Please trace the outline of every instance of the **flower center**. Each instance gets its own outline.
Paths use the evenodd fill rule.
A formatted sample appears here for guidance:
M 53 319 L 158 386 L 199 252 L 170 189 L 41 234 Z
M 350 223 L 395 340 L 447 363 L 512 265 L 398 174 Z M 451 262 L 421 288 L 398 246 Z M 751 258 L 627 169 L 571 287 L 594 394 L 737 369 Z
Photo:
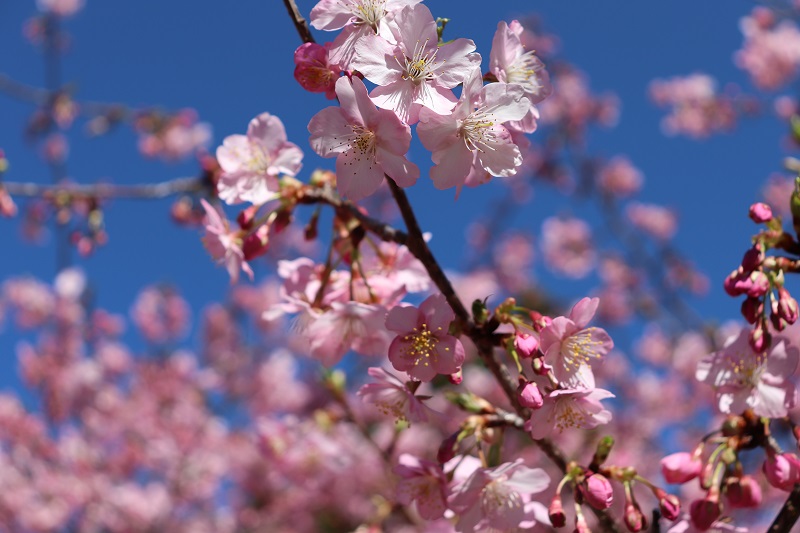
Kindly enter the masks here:
M 413 329 L 411 333 L 407 334 L 402 338 L 407 342 L 404 351 L 404 355 L 414 361 L 415 366 L 418 365 L 429 366 L 431 363 L 436 364 L 438 357 L 435 348 L 439 340 L 428 328 L 427 324 L 423 324 L 419 327 Z
M 398 62 L 404 69 L 403 79 L 412 80 L 416 85 L 435 78 L 434 69 L 436 65 L 435 59 L 438 52 L 438 46 L 429 51 L 428 46 L 428 42 L 427 38 L 424 43 L 417 41 L 411 58 L 405 57 L 403 63 Z
M 501 140 L 495 127 L 496 123 L 493 112 L 494 108 L 485 106 L 478 109 L 460 121 L 457 135 L 463 139 L 467 148 L 471 151 L 476 151 L 484 152 L 488 150 L 495 151 L 494 145 L 502 141 Z
M 577 407 L 573 401 L 565 400 L 559 400 L 555 412 L 555 426 L 561 433 L 564 429 L 582 427 L 586 418 L 585 413 Z
M 356 18 L 355 25 L 368 25 L 377 33 L 379 21 L 386 15 L 385 5 L 387 0 L 349 0 L 349 7 L 350 10 Z
M 570 336 L 564 343 L 561 351 L 563 360 L 565 366 L 577 368 L 584 364 L 588 364 L 592 358 L 599 358 L 600 354 L 597 352 L 596 348 L 602 345 L 602 341 L 593 339 L 592 334 L 596 328 L 588 328 Z
M 755 355 L 748 353 L 735 354 L 735 356 L 729 360 L 729 366 L 732 373 L 731 377 L 731 381 L 737 385 L 743 387 L 756 387 L 763 372 L 766 355 L 762 354 Z
M 542 70 L 544 66 L 539 59 L 535 56 L 534 51 L 529 51 L 518 57 L 506 70 L 506 79 L 507 83 L 515 83 L 521 85 L 526 93 L 538 95 L 540 94 L 544 86 L 538 72 Z
M 246 165 L 247 169 L 252 172 L 258 174 L 267 174 L 271 161 L 271 159 L 264 147 L 256 143 L 250 143 L 250 156 L 247 160 Z
M 353 130 L 354 138 L 350 142 L 351 148 L 357 151 L 362 155 L 367 156 L 374 156 L 375 150 L 375 134 L 371 131 L 360 125 L 350 125 L 351 129 Z
M 490 518 L 499 516 L 503 514 L 504 510 L 516 507 L 521 507 L 522 503 L 520 495 L 505 484 L 506 478 L 502 477 L 487 484 L 481 492 L 480 503 L 484 516 Z

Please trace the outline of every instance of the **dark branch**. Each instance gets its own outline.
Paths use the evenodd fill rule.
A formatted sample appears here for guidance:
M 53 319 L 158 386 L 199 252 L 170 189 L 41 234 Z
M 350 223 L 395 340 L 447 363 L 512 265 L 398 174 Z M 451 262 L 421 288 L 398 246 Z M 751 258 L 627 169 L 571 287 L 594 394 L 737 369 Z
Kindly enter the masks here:
M 293 21 L 296 29 L 301 39 L 305 43 L 311 43 L 316 42 L 308 26 L 307 22 L 301 14 L 294 0 L 284 0 L 284 5 L 285 5 L 290 17 Z
M 795 486 L 768 531 L 770 533 L 789 533 L 800 516 L 800 484 Z

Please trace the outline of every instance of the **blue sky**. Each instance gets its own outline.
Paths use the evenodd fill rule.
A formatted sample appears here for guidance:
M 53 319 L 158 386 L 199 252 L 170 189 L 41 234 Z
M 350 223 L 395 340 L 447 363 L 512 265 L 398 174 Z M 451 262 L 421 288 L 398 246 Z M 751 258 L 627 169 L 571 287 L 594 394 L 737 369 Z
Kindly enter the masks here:
M 451 18 L 446 36 L 473 38 L 486 62 L 496 24 L 536 11 L 541 17 L 545 28 L 561 38 L 561 55 L 588 74 L 595 92 L 616 92 L 622 103 L 621 121 L 615 129 L 591 131 L 588 150 L 603 157 L 626 154 L 647 176 L 641 200 L 678 208 L 681 226 L 675 243 L 711 278 L 711 294 L 695 306 L 707 317 L 736 318 L 739 304 L 721 291 L 722 278 L 736 266 L 755 228 L 745 215 L 768 174 L 780 169 L 784 128 L 767 110 L 762 118 L 746 119 L 735 132 L 700 141 L 664 137 L 658 126 L 663 113 L 648 102 L 646 90 L 650 80 L 702 71 L 752 91 L 745 75 L 733 66 L 732 54 L 743 42 L 737 21 L 754 6 L 746 0 L 645 2 L 630 0 L 611 2 L 496 2 L 428 0 L 433 15 Z M 320 160 L 307 148 L 307 120 L 330 103 L 320 95 L 302 92 L 292 77 L 292 53 L 300 42 L 280 1 L 142 0 L 128 3 L 87 0 L 86 9 L 64 24 L 74 41 L 62 64 L 65 79 L 77 85 L 77 99 L 122 102 L 133 106 L 156 105 L 169 109 L 192 107 L 214 128 L 213 148 L 228 134 L 243 133 L 249 120 L 265 110 L 277 115 L 285 122 L 288 137 L 306 151 L 303 179 L 317 166 L 332 168 L 333 160 Z M 147 283 L 166 282 L 177 285 L 196 310 L 207 302 L 223 297 L 229 285 L 226 272 L 212 264 L 194 231 L 176 227 L 167 220 L 170 202 L 115 201 L 105 213 L 111 242 L 88 260 L 78 261 L 90 277 L 101 306 L 126 315 L 138 290 Z M 118 183 L 154 182 L 196 173 L 194 161 L 172 164 L 141 159 L 136 150 L 136 137 L 127 127 L 101 139 L 87 139 L 78 127 L 70 133 L 71 152 L 67 167 L 73 180 L 89 183 L 106 178 Z M 490 185 L 467 191 L 456 202 L 451 191 L 436 191 L 424 176 L 430 157 L 417 145 L 411 155 L 423 168 L 423 179 L 409 193 L 424 229 L 434 232 L 433 248 L 446 266 L 456 268 L 463 256 L 465 226 L 486 203 L 502 193 L 502 188 Z M 22 39 L 22 24 L 36 12 L 33 0 L 0 0 L 0 71 L 32 86 L 44 83 L 41 53 Z M 34 147 L 24 142 L 22 131 L 31 108 L 0 95 L 0 143 L 12 164 L 7 180 L 48 182 L 49 176 Z M 0 220 L 0 279 L 25 273 L 50 280 L 55 272 L 55 253 L 52 239 L 42 247 L 21 242 L 16 221 Z M 558 195 L 539 185 L 532 205 L 514 216 L 513 225 L 537 231 L 542 219 L 563 211 Z M 15 368 L 14 336 L 7 326 L 0 335 L 1 368 Z M 567 299 L 579 296 L 579 291 L 554 278 L 549 286 Z M 299 7 L 307 15 L 315 2 L 300 1 Z M 315 32 L 319 41 L 332 40 L 333 35 Z M 570 209 L 580 215 L 581 205 Z

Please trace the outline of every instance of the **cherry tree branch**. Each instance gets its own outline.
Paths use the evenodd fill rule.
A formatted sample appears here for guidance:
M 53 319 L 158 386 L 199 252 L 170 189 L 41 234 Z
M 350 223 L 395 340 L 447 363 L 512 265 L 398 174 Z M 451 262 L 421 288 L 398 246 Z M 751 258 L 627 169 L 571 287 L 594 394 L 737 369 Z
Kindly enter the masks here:
M 301 39 L 305 43 L 312 43 L 316 42 L 305 19 L 300 12 L 294 0 L 284 0 L 284 4 L 288 12 Z
M 149 184 L 119 185 L 99 183 L 95 184 L 55 184 L 49 185 L 34 183 L 1 181 L 0 186 L 13 196 L 34 197 L 52 197 L 64 195 L 105 199 L 112 198 L 141 199 L 158 199 L 177 194 L 197 192 L 210 188 L 210 183 L 205 176 L 198 177 L 184 177 L 158 183 Z
M 800 516 L 800 485 L 796 485 L 792 491 L 768 530 L 769 533 L 789 533 Z

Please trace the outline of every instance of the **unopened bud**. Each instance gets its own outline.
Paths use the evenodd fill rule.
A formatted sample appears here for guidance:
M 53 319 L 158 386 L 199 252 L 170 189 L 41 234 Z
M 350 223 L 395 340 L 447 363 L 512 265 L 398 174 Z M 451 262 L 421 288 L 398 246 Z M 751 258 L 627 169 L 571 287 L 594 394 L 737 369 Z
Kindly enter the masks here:
M 531 358 L 536 352 L 539 345 L 539 340 L 537 336 L 526 333 L 517 332 L 514 341 L 514 345 L 518 353 L 521 358 Z
M 752 476 L 744 475 L 739 478 L 729 478 L 726 484 L 726 488 L 725 495 L 731 507 L 736 508 L 755 508 L 759 507 L 762 501 L 762 494 L 761 489 L 757 481 Z
M 748 339 L 750 345 L 753 350 L 758 353 L 763 353 L 771 344 L 771 334 L 767 331 L 762 323 L 758 323 L 755 327 L 749 334 Z
M 743 302 L 741 308 L 741 313 L 748 323 L 755 324 L 763 313 L 764 307 L 763 303 L 760 299 L 748 297 Z
M 613 489 L 609 480 L 600 474 L 593 474 L 586 479 L 584 494 L 587 503 L 596 509 L 600 510 L 609 508 L 613 502 Z
M 455 452 L 458 442 L 458 438 L 461 431 L 457 431 L 442 441 L 437 452 L 437 461 L 442 464 L 446 463 L 455 457 L 456 453 Z
M 551 501 L 548 512 L 551 523 L 553 527 L 560 528 L 565 526 L 566 522 L 566 515 L 564 511 L 561 498 L 559 494 L 556 494 Z
M 636 533 L 643 530 L 647 527 L 647 520 L 638 506 L 638 505 L 633 502 L 628 502 L 625 507 L 624 518 L 624 522 L 629 531 Z
M 521 382 L 517 390 L 518 394 L 518 398 L 521 405 L 533 409 L 538 409 L 542 407 L 543 403 L 543 398 L 541 392 L 535 382 L 525 382 L 521 377 Z
M 680 501 L 675 495 L 667 493 L 661 489 L 656 489 L 656 495 L 659 501 L 659 506 L 662 516 L 668 520 L 672 521 L 677 519 L 680 515 L 681 506 Z
M 721 507 L 718 500 L 713 497 L 706 497 L 705 499 L 693 501 L 690 507 L 690 515 L 691 521 L 694 526 L 702 531 L 710 529 L 713 524 L 721 515 Z
M 778 314 L 789 324 L 794 324 L 800 315 L 800 310 L 797 302 L 785 288 L 782 285 L 778 290 L 779 297 L 778 304 Z
M 772 210 L 770 206 L 764 203 L 759 202 L 751 205 L 749 209 L 749 216 L 753 222 L 758 224 L 763 223 L 770 221 L 773 217 Z
M 456 373 L 450 374 L 448 377 L 449 381 L 454 385 L 459 385 L 462 383 L 463 379 L 463 374 L 462 369 L 459 369 Z

